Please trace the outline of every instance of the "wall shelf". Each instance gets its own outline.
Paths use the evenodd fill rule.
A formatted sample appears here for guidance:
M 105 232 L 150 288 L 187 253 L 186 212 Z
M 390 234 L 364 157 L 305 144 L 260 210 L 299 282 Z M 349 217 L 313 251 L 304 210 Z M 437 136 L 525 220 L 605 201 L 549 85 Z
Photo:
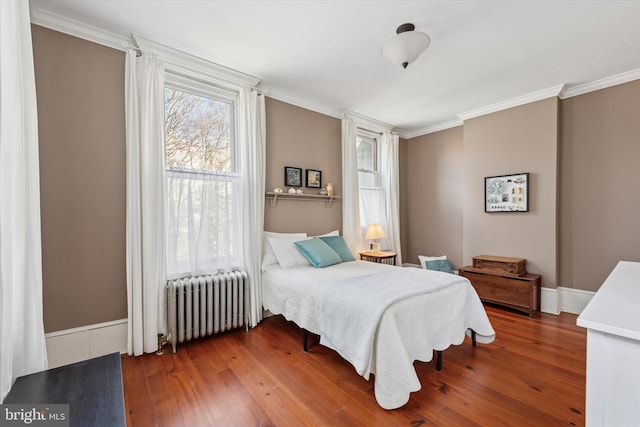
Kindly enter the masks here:
M 340 197 L 335 195 L 331 196 L 327 195 L 301 194 L 280 193 L 268 192 L 264 196 L 269 199 L 271 207 L 276 207 L 279 199 L 293 200 L 306 201 L 316 201 L 321 200 L 325 202 L 325 207 L 330 207 L 335 200 L 340 199 Z

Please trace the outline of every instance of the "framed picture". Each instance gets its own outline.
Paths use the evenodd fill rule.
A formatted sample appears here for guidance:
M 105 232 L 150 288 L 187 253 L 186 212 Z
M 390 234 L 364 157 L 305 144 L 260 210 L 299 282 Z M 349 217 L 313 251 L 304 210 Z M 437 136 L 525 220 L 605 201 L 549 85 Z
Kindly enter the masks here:
M 285 186 L 298 187 L 302 187 L 302 168 L 291 167 L 285 166 L 284 171 L 284 178 Z
M 529 212 L 529 190 L 528 186 L 529 180 L 529 173 L 521 173 L 508 175 L 485 177 L 485 212 L 489 213 L 498 212 Z
M 321 182 L 321 171 L 307 169 L 306 172 L 306 187 L 311 188 L 320 188 L 322 187 Z

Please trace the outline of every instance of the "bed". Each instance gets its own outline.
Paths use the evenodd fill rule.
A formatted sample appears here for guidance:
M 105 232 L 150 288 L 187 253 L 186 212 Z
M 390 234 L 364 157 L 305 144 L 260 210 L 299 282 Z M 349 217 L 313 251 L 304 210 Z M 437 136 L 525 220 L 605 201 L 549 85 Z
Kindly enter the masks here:
M 453 274 L 416 268 L 405 268 L 363 261 L 350 261 L 320 268 L 301 263 L 284 267 L 277 263 L 263 264 L 263 307 L 274 314 L 280 314 L 303 329 L 320 336 L 320 344 L 333 349 L 353 365 L 358 374 L 369 380 L 370 374 L 374 374 L 374 394 L 379 405 L 386 409 L 398 408 L 407 403 L 411 392 L 418 391 L 421 386 L 413 365 L 415 360 L 431 362 L 435 351 L 439 353 L 452 345 L 461 345 L 466 335 L 474 335 L 474 342 L 489 343 L 494 340 L 495 334 L 477 294 L 467 279 Z

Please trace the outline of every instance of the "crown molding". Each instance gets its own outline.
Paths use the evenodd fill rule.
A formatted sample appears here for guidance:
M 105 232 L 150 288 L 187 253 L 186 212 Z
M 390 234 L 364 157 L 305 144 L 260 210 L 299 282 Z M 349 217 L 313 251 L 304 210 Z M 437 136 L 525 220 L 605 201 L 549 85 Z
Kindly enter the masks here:
M 433 133 L 463 125 L 463 120 L 458 118 L 443 122 L 420 129 L 412 131 L 406 132 L 402 131 L 398 131 L 399 136 L 404 139 L 409 139 Z
M 176 73 L 191 78 L 206 82 L 212 80 L 221 85 L 235 89 L 239 89 L 246 86 L 254 87 L 261 81 L 258 78 L 212 62 L 136 35 L 134 35 L 133 39 L 142 52 L 154 54 L 158 56 L 165 64 L 167 71 Z
M 640 79 L 640 69 L 636 69 L 630 71 L 590 82 L 573 85 L 567 85 L 567 88 L 559 94 L 560 99 L 565 99 L 602 89 Z
M 31 23 L 40 26 L 70 35 L 105 46 L 124 51 L 131 45 L 131 38 L 95 27 L 42 9 L 39 2 L 30 1 L 30 17 Z
M 267 97 L 283 102 L 305 109 L 329 116 L 335 118 L 341 119 L 344 115 L 344 109 L 333 108 L 323 104 L 313 102 L 308 99 L 273 88 L 269 85 L 262 82 L 259 87 Z
M 464 121 L 473 118 L 504 110 L 534 102 L 552 97 L 557 97 L 563 89 L 565 85 L 559 85 L 507 100 L 458 114 L 458 117 Z
M 394 127 L 384 122 L 364 115 L 356 112 L 355 111 L 345 110 L 342 118 L 348 118 L 354 120 L 356 126 L 362 129 L 370 131 L 379 133 L 386 132 L 390 132 Z

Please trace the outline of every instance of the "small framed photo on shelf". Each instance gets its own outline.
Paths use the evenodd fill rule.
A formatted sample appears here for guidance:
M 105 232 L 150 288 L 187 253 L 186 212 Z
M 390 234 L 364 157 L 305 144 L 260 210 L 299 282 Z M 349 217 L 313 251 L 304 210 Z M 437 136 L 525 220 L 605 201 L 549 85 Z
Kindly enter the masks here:
M 529 212 L 529 173 L 521 173 L 508 175 L 485 177 L 485 212 L 489 213 L 496 212 Z
M 321 182 L 321 171 L 308 169 L 306 171 L 306 187 L 311 188 L 320 188 L 322 187 Z
M 285 166 L 284 171 L 284 178 L 285 186 L 296 187 L 302 187 L 302 169 L 300 168 Z

